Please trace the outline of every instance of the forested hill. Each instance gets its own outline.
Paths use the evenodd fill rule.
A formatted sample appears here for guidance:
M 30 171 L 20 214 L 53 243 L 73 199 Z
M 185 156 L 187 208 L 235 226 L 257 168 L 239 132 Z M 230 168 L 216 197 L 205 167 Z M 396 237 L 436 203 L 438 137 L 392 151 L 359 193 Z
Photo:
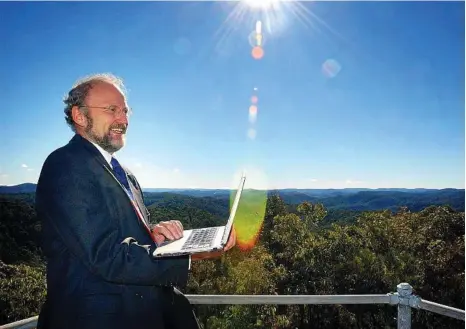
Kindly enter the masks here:
M 465 189 L 457 189 L 427 190 L 418 189 L 420 190 L 375 190 L 351 191 L 336 191 L 328 190 L 318 194 L 312 190 L 294 191 L 287 190 L 281 191 L 276 191 L 286 203 L 297 204 L 306 201 L 317 203 L 322 203 L 326 208 L 331 209 L 366 210 L 376 210 L 385 209 L 396 210 L 400 207 L 406 207 L 412 211 L 418 211 L 430 205 L 449 205 L 454 209 L 460 211 L 464 211 L 465 207 Z
M 408 281 L 422 298 L 464 310 L 464 213 L 445 206 L 430 206 L 418 211 L 401 208 L 396 211 L 381 210 L 365 211 L 342 209 L 327 209 L 323 204 L 306 202 L 290 204 L 285 202 L 279 194 L 269 194 L 246 190 L 243 195 L 237 214 L 235 224 L 238 234 L 238 246 L 219 259 L 193 262 L 187 287 L 181 287 L 183 292 L 191 294 L 299 294 L 320 295 L 349 294 L 384 294 L 395 291 L 398 283 Z M 33 207 L 34 193 L 0 195 L 0 325 L 36 315 L 45 298 L 45 262 L 39 247 L 40 222 Z M 268 328 L 292 329 L 297 328 L 339 328 L 343 329 L 364 328 L 396 328 L 396 308 L 388 305 L 323 305 L 275 306 L 218 305 L 195 307 L 203 329 Z M 165 219 L 180 219 L 186 228 L 220 224 L 224 222 L 229 208 L 228 194 L 200 197 L 164 192 L 152 193 L 147 191 L 146 198 L 153 222 Z M 444 329 L 464 328 L 464 322 L 425 312 L 413 312 L 413 328 Z M 348 195 L 327 195 L 328 199 L 340 197 L 349 202 L 353 196 L 366 203 L 373 202 L 370 195 L 364 200 L 365 191 L 357 191 Z M 439 202 L 450 204 L 457 202 L 439 198 Z
M 303 190 L 291 189 L 264 192 L 246 189 L 244 193 L 263 193 L 263 204 L 267 198 L 278 195 L 284 202 L 288 212 L 297 214 L 297 206 L 303 202 L 310 202 L 316 204 L 322 204 L 326 209 L 326 214 L 322 220 L 320 225 L 327 227 L 333 223 L 346 224 L 354 223 L 359 215 L 365 211 L 389 210 L 395 212 L 404 206 L 410 211 L 419 211 L 429 206 L 435 205 L 451 207 L 454 211 L 465 211 L 465 191 L 459 189 L 425 190 L 421 189 L 413 190 L 400 189 L 396 190 L 364 190 L 356 189 L 334 190 Z M 227 190 L 175 190 L 165 191 L 159 190 L 155 192 L 144 192 L 146 205 L 150 212 L 152 221 L 156 222 L 172 218 L 183 220 L 186 229 L 202 227 L 204 225 L 223 225 L 228 217 L 231 193 Z M 34 203 L 35 193 L 9 193 L 0 195 L 9 199 L 21 200 L 33 207 Z M 23 186 L 19 190 L 23 191 L 27 188 Z
M 349 210 L 358 211 L 387 209 L 395 211 L 401 207 L 406 207 L 412 211 L 418 211 L 430 205 L 447 205 L 458 211 L 465 211 L 465 189 L 459 189 L 331 189 L 284 189 L 267 191 L 268 196 L 278 194 L 285 203 L 292 205 L 296 205 L 306 201 L 313 203 L 322 203 L 328 210 Z M 145 189 L 146 205 L 149 206 L 153 204 L 164 205 L 186 204 L 187 203 L 213 213 L 223 215 L 228 203 L 231 191 L 227 190 L 193 189 Z M 0 186 L 0 194 L 12 194 L 19 198 L 25 198 L 31 201 L 35 190 L 35 184 L 23 184 L 15 186 Z

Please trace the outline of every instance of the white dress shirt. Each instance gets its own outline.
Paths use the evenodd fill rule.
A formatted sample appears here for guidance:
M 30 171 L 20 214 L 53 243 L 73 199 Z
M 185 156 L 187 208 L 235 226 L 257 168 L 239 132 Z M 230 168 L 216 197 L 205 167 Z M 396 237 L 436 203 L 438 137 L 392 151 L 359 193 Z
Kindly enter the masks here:
M 111 154 L 105 150 L 100 146 L 97 144 L 93 142 L 91 142 L 100 152 L 111 167 L 112 168 L 114 167 L 111 164 L 112 154 Z

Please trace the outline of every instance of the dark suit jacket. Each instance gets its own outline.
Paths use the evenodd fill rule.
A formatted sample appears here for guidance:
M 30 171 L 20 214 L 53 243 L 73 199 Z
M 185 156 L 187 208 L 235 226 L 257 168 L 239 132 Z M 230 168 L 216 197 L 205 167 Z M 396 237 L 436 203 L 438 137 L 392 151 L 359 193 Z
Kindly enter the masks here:
M 173 286 L 185 286 L 188 274 L 188 257 L 169 259 L 154 259 L 151 255 L 156 246 L 138 217 L 123 188 L 111 173 L 112 169 L 94 145 L 79 135 L 75 135 L 68 144 L 52 152 L 47 158 L 43 166 L 36 190 L 36 209 L 39 217 L 42 221 L 43 249 L 47 259 L 47 301 L 38 321 L 48 329 L 97 328 L 165 328 L 161 325 L 164 310 L 173 298 Z M 131 188 L 147 220 L 141 189 L 135 177 L 129 173 Z

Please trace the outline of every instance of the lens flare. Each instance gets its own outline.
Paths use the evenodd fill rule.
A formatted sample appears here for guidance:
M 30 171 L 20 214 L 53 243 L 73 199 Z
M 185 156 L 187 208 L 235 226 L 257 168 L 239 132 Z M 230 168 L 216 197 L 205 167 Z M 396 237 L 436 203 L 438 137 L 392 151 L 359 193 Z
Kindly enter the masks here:
M 261 59 L 264 55 L 264 52 L 262 48 L 258 46 L 257 46 L 252 49 L 252 53 L 251 53 L 253 58 L 257 60 Z
M 336 60 L 332 59 L 329 59 L 325 61 L 322 66 L 322 72 L 325 76 L 329 78 L 333 78 L 340 72 L 341 68 L 341 66 Z
M 248 137 L 252 140 L 254 140 L 256 137 L 257 133 L 255 129 L 251 128 L 250 128 L 247 133 Z
M 260 35 L 262 32 L 262 23 L 261 21 L 257 21 L 256 24 L 256 28 L 255 30 L 258 35 Z
M 253 105 L 252 104 L 249 108 L 249 119 L 250 123 L 255 123 L 257 116 L 258 109 L 257 106 Z M 254 139 L 255 137 L 255 132 L 253 136 L 251 132 L 249 135 L 251 139 Z
M 245 170 L 246 178 L 245 184 L 237 210 L 235 217 L 235 224 L 234 224 L 237 235 L 237 246 L 242 250 L 248 250 L 254 247 L 259 237 L 260 231 L 264 221 L 267 199 L 267 194 L 268 186 L 267 177 L 262 169 L 251 167 Z M 239 172 L 235 175 L 234 184 L 237 184 L 243 172 Z M 231 194 L 230 201 L 230 208 L 234 201 L 236 190 Z
M 249 45 L 252 47 L 258 46 L 263 47 L 267 44 L 267 37 L 263 34 L 257 34 L 256 31 L 253 31 L 249 34 L 248 39 Z
M 253 124 L 255 123 L 257 119 L 257 114 L 255 113 L 251 113 L 250 111 L 249 116 L 249 121 L 252 125 Z M 252 140 L 253 139 L 255 138 L 255 134 L 250 133 L 249 136 Z
M 251 103 L 253 104 L 257 104 L 258 102 L 258 97 L 256 96 L 252 96 L 251 99 Z

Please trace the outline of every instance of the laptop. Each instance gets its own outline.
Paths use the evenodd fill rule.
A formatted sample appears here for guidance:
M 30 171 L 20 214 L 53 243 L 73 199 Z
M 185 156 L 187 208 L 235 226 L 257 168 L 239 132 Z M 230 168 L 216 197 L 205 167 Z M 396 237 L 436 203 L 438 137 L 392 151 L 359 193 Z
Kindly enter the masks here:
M 245 181 L 246 177 L 243 175 L 240 182 L 228 220 L 225 226 L 212 227 L 189 230 L 184 230 L 182 239 L 166 241 L 156 248 L 152 255 L 155 257 L 169 257 L 186 255 L 198 253 L 211 252 L 222 250 L 225 246 L 229 238 L 235 216 Z

